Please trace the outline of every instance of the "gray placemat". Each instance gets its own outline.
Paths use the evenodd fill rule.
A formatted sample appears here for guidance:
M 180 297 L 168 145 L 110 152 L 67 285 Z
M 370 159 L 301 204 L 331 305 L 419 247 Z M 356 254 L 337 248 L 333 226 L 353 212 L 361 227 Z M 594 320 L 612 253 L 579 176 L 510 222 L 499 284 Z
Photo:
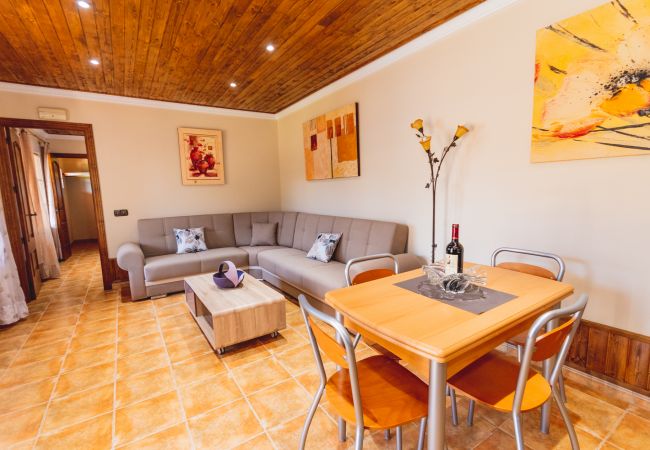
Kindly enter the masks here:
M 477 314 L 480 314 L 503 304 L 517 297 L 516 296 L 503 292 L 484 287 L 479 287 L 471 284 L 471 289 L 462 294 L 451 294 L 447 293 L 438 287 L 430 284 L 426 275 L 394 284 L 396 286 L 411 291 L 437 301 Z

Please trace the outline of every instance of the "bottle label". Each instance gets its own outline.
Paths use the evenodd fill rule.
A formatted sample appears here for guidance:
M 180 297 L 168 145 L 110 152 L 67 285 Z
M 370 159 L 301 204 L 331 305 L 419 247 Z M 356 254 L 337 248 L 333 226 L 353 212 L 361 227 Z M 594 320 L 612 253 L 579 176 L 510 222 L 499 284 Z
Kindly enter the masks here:
M 458 255 L 446 254 L 445 263 L 445 275 L 449 275 L 458 273 Z

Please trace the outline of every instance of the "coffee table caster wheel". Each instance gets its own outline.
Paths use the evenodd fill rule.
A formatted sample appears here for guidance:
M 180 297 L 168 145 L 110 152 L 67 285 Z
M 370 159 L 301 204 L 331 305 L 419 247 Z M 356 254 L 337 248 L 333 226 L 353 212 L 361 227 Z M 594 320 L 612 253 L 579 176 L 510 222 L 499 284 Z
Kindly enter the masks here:
M 278 331 L 274 331 L 271 333 L 271 337 L 274 338 L 278 337 L 279 336 L 279 332 Z
M 219 348 L 218 348 L 216 352 L 217 352 L 218 355 L 223 355 L 225 352 L 225 348 L 223 347 Z

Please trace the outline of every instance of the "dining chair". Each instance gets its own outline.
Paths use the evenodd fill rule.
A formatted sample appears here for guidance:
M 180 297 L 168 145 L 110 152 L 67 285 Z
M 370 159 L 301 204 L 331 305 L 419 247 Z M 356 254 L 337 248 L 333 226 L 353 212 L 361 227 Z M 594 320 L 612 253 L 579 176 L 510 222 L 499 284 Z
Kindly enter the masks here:
M 498 351 L 490 352 L 452 376 L 447 382 L 454 389 L 474 400 L 499 411 L 511 412 L 513 421 L 517 450 L 524 450 L 524 444 L 522 426 L 522 414 L 540 407 L 552 396 L 558 407 L 567 429 L 572 449 L 580 449 L 569 414 L 557 388 L 557 382 L 564 362 L 588 301 L 587 295 L 583 294 L 574 305 L 548 311 L 537 318 L 528 333 L 520 362 Z M 548 379 L 531 367 L 531 361 L 539 362 L 544 361 L 557 356 Z M 552 330 L 545 332 L 548 324 L 563 318 L 569 319 Z
M 346 264 L 344 271 L 347 286 L 351 286 L 397 274 L 399 271 L 399 261 L 395 255 L 388 253 L 369 255 L 350 259 Z M 351 275 L 351 270 L 354 265 L 363 262 L 385 259 L 386 258 L 392 259 L 393 263 L 393 270 L 386 268 L 375 268 L 356 273 L 353 278 Z
M 339 320 L 313 307 L 302 293 L 298 298 L 320 377 L 320 384 L 307 415 L 301 436 L 299 449 L 304 450 L 310 425 L 324 392 L 330 404 L 344 420 L 356 425 L 355 450 L 362 450 L 365 429 L 384 429 L 396 428 L 396 449 L 402 450 L 402 425 L 417 420 L 421 421 L 417 450 L 423 449 L 428 401 L 428 389 L 427 385 L 397 362 L 383 355 L 377 355 L 366 358 L 357 362 L 352 340 L 347 330 Z M 341 368 L 328 378 L 325 371 L 321 351 Z M 333 330 L 337 340 L 321 327 L 321 323 Z
M 555 254 L 544 252 L 506 247 L 502 247 L 494 251 L 491 257 L 491 265 L 493 266 L 541 277 L 557 281 L 562 281 L 565 273 L 565 264 L 562 258 Z M 502 253 L 507 253 L 533 256 L 539 258 L 551 260 L 557 264 L 557 271 L 553 272 L 541 266 L 518 262 L 502 262 L 497 264 L 497 256 Z M 526 333 L 522 333 L 506 341 L 510 344 L 515 346 L 517 350 L 518 358 L 521 359 L 524 345 L 526 341 Z M 561 397 L 566 404 L 566 396 L 563 376 L 561 372 L 558 380 Z

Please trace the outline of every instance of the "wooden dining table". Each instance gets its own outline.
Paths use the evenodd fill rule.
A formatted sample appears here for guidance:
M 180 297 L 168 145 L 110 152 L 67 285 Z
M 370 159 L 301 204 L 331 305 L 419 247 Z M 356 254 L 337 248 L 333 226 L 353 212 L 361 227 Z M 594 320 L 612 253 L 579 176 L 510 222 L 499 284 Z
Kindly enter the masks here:
M 528 329 L 535 319 L 573 293 L 573 287 L 569 284 L 495 267 L 484 266 L 488 288 L 514 295 L 513 299 L 481 314 L 476 314 L 394 285 L 397 283 L 424 275 L 423 269 L 418 269 L 373 281 L 327 292 L 324 299 L 343 319 L 346 326 L 360 332 L 365 338 L 382 346 L 406 361 L 406 366 L 429 383 L 427 439 L 428 449 L 443 450 L 445 444 L 446 380 L 469 364 L 517 334 Z M 468 268 L 472 263 L 465 263 Z

